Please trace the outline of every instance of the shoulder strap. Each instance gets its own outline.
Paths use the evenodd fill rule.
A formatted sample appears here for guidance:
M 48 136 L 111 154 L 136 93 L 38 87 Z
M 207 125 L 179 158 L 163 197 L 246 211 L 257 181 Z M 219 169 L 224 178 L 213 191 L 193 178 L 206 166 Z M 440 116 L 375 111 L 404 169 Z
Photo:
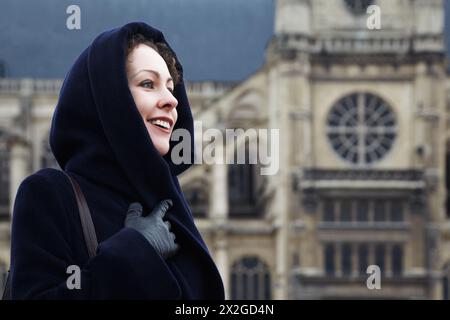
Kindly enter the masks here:
M 73 178 L 67 173 L 63 171 L 63 172 L 68 178 L 73 188 L 76 198 L 83 231 L 85 241 L 88 251 L 89 257 L 93 258 L 96 254 L 98 243 L 92 218 L 83 193 L 79 185 L 74 178 Z M 9 269 L 6 280 L 2 295 L 2 300 L 11 300 L 10 275 Z
M 10 271 L 9 269 L 6 277 L 6 281 L 3 290 L 2 296 L 2 300 L 11 300 L 11 293 L 10 276 Z
M 74 178 L 67 173 L 63 171 L 64 173 L 69 179 L 73 188 L 76 197 L 82 228 L 85 241 L 88 250 L 89 258 L 95 257 L 98 244 L 97 237 L 95 232 L 95 228 L 92 219 L 91 214 L 83 193 L 79 185 Z

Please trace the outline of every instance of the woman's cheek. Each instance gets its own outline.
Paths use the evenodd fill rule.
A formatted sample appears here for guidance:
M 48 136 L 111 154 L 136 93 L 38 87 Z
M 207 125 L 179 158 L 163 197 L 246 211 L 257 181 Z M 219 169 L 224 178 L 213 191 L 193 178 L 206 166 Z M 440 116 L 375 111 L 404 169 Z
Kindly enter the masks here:
M 145 105 L 145 98 L 144 100 L 141 96 L 137 96 L 135 99 L 135 103 L 139 111 L 142 115 L 144 115 Z

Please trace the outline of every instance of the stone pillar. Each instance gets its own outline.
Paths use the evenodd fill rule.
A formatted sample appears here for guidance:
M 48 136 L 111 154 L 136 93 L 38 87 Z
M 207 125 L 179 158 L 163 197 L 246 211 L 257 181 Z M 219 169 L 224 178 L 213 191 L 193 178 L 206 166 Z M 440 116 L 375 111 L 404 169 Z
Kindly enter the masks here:
M 226 231 L 228 215 L 228 199 L 227 166 L 226 164 L 212 164 L 211 167 L 212 172 L 210 183 L 211 189 L 209 202 L 210 204 L 210 216 L 213 226 L 214 237 L 215 241 L 214 245 L 215 253 L 214 251 L 215 261 L 223 281 L 226 297 L 229 298 L 229 272 L 228 249 L 227 233 Z M 223 146 L 216 145 L 216 152 L 221 155 L 224 150 Z
M 215 242 L 215 261 L 217 265 L 222 278 L 223 283 L 225 292 L 225 298 L 230 300 L 230 272 L 228 254 L 228 242 L 225 235 L 220 235 Z
M 19 186 L 24 179 L 30 174 L 29 169 L 29 157 L 30 159 L 29 147 L 27 143 L 16 138 L 11 140 L 9 146 L 10 150 L 10 164 L 9 168 L 10 182 L 10 187 L 9 191 L 10 199 L 10 212 L 12 216 L 14 203 Z
M 352 244 L 351 256 L 352 272 L 352 277 L 358 277 L 360 272 L 359 273 L 358 256 L 358 249 L 360 244 L 359 244 L 353 243 L 355 244 Z M 355 221 L 354 219 L 353 221 Z
M 375 265 L 375 243 L 369 243 L 368 248 L 368 265 Z
M 393 249 L 393 245 L 394 244 L 390 243 L 386 245 L 385 260 L 386 265 L 385 266 L 385 276 L 389 278 L 393 276 L 393 270 L 392 265 L 393 261 L 392 257 Z
M 275 260 L 274 291 L 273 295 L 274 299 L 279 300 L 287 299 L 288 291 L 288 276 L 289 272 L 288 259 L 289 217 L 290 185 L 289 156 L 290 156 L 288 148 L 283 147 L 279 149 L 279 171 L 274 175 L 267 177 L 273 182 L 274 190 L 274 197 L 268 209 L 269 215 L 272 219 L 275 230 L 275 251 L 274 256 Z M 286 104 L 288 91 L 284 86 L 290 80 L 280 75 L 278 68 L 276 67 L 269 72 L 269 125 L 270 129 L 280 129 L 279 135 L 280 141 L 286 146 L 290 146 L 290 132 L 292 124 L 290 120 L 289 105 Z M 288 70 L 288 65 L 284 67 Z
M 429 294 L 428 298 L 434 300 L 441 299 L 442 293 L 442 272 L 439 267 L 439 253 L 441 250 L 440 234 L 438 224 L 429 224 L 427 227 L 427 240 L 428 258 L 427 256 L 428 264 L 428 273 L 429 289 L 428 287 Z
M 342 269 L 342 258 L 341 260 L 342 254 L 342 243 L 340 242 L 336 242 L 335 245 L 335 275 L 338 277 L 342 277 L 343 274 Z
M 212 173 L 211 177 L 210 210 L 210 216 L 216 225 L 218 224 L 221 225 L 225 223 L 227 219 L 228 215 L 228 199 L 227 166 L 226 164 L 212 164 L 211 167 Z M 219 146 L 216 146 L 216 152 L 220 153 L 223 147 Z

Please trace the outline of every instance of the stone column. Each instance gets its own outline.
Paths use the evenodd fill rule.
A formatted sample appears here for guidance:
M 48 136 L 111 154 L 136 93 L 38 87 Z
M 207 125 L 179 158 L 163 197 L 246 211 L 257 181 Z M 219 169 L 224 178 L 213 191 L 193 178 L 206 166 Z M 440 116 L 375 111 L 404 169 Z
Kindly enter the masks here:
M 215 242 L 215 261 L 217 265 L 222 278 L 223 283 L 225 291 L 225 298 L 230 300 L 230 275 L 228 253 L 228 242 L 224 233 L 223 235 L 219 235 Z
M 375 243 L 369 243 L 368 246 L 368 265 L 375 265 Z
M 225 290 L 226 297 L 229 298 L 229 277 L 228 244 L 226 228 L 227 228 L 228 210 L 228 199 L 227 166 L 226 164 L 211 164 L 211 178 L 210 183 L 211 189 L 209 202 L 210 204 L 210 216 L 213 227 L 214 237 L 215 261 L 222 278 Z M 220 155 L 224 150 L 223 146 L 216 145 L 216 150 Z
M 10 161 L 9 169 L 10 183 L 9 196 L 10 194 L 10 212 L 12 216 L 14 203 L 19 186 L 24 179 L 30 174 L 29 169 L 29 160 L 30 156 L 29 147 L 27 143 L 17 138 L 13 138 L 9 143 Z
M 335 275 L 338 277 L 342 277 L 343 274 L 342 269 L 342 243 L 340 242 L 336 242 L 335 245 Z
M 358 277 L 360 272 L 359 273 L 358 256 L 358 249 L 360 245 L 355 243 L 353 244 L 352 243 L 351 255 L 351 259 L 352 271 L 351 273 L 354 278 Z M 354 219 L 353 221 L 355 221 Z
M 393 245 L 395 244 L 390 243 L 386 245 L 385 260 L 386 265 L 385 266 L 385 276 L 389 278 L 393 276 L 393 272 L 392 265 L 393 261 L 392 259 Z
M 289 272 L 288 261 L 289 215 L 290 184 L 289 157 L 290 157 L 289 150 L 286 146 L 290 146 L 290 132 L 291 128 L 290 109 L 287 103 L 288 89 L 284 88 L 289 81 L 286 77 L 281 76 L 278 67 L 269 71 L 269 127 L 275 129 L 280 129 L 279 134 L 280 143 L 282 140 L 283 146 L 279 148 L 279 171 L 274 175 L 268 176 L 269 179 L 273 181 L 274 191 L 274 197 L 268 208 L 269 215 L 272 219 L 275 230 L 275 250 L 274 254 L 275 262 L 274 289 L 273 296 L 275 300 L 280 300 L 287 299 L 288 291 L 288 276 Z M 287 65 L 283 68 L 289 69 Z
M 225 223 L 227 219 L 228 215 L 228 201 L 227 164 L 215 164 L 211 164 L 211 176 L 210 211 L 210 216 L 216 225 L 218 224 L 221 225 Z M 216 154 L 221 154 L 225 151 L 223 146 L 216 145 Z

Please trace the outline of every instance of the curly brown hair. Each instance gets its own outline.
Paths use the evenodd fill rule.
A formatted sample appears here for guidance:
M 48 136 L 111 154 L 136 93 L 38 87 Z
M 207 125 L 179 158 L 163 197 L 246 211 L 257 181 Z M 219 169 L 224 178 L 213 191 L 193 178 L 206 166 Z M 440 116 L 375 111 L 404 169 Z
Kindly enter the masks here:
M 174 54 L 170 48 L 166 44 L 162 42 L 155 42 L 152 40 L 147 38 L 143 35 L 139 33 L 135 33 L 128 39 L 126 51 L 126 56 L 127 58 L 136 47 L 141 44 L 145 44 L 153 49 L 159 54 L 161 55 L 167 66 L 170 74 L 173 79 L 174 85 L 177 85 L 181 79 L 181 75 L 176 66 L 176 59 Z

